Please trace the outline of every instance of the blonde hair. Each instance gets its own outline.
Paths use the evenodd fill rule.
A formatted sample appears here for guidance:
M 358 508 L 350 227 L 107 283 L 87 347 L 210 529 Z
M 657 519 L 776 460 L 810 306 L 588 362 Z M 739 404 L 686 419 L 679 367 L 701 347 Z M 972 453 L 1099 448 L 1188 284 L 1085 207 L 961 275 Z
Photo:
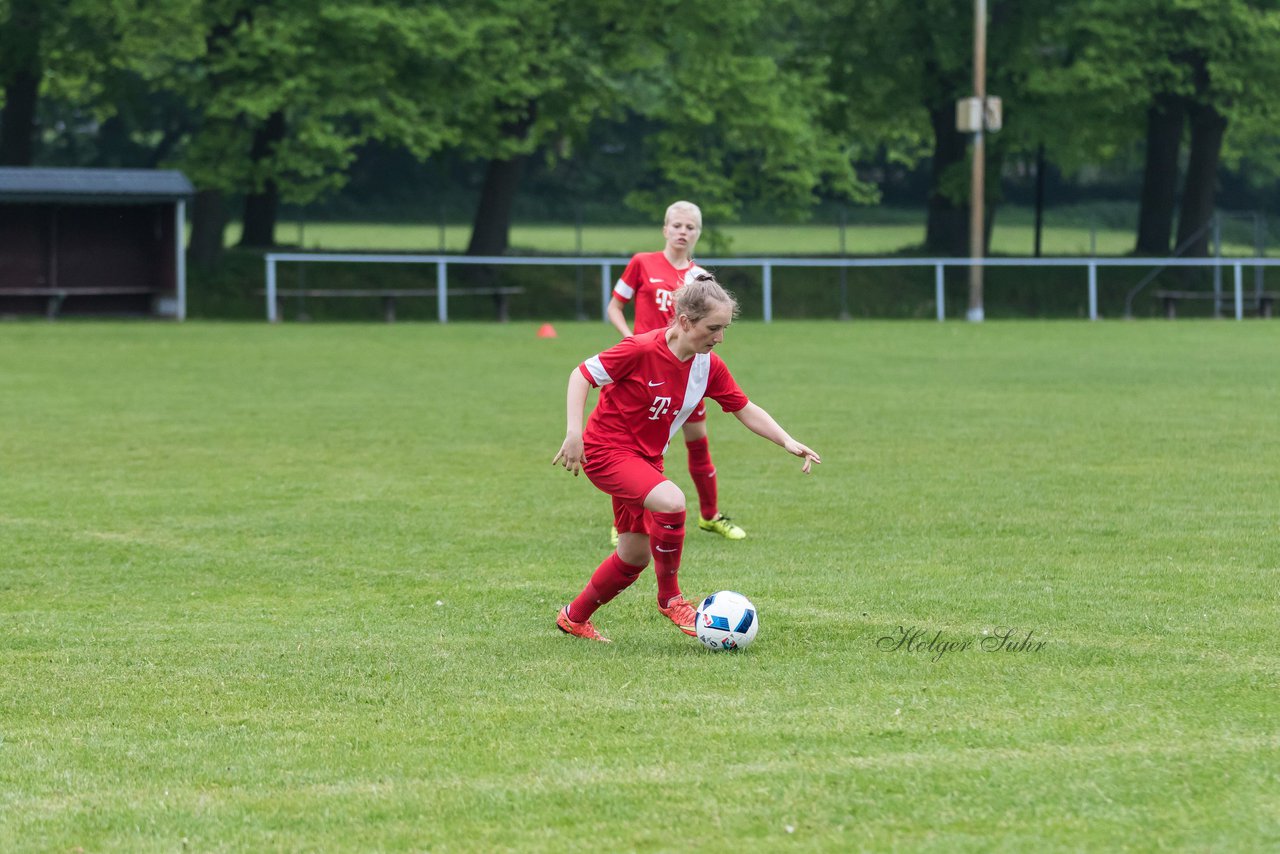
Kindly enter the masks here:
M 701 229 L 702 225 L 702 216 L 700 208 L 695 204 L 691 202 L 681 200 L 673 203 L 667 208 L 664 218 L 664 226 L 668 225 L 673 215 L 684 213 L 689 215 L 696 220 L 698 228 Z
M 696 323 L 708 315 L 712 309 L 712 304 L 728 305 L 732 308 L 731 317 L 738 317 L 739 305 L 733 294 L 723 287 L 711 273 L 700 272 L 695 274 L 681 287 L 675 293 L 675 316 L 687 316 L 691 322 Z

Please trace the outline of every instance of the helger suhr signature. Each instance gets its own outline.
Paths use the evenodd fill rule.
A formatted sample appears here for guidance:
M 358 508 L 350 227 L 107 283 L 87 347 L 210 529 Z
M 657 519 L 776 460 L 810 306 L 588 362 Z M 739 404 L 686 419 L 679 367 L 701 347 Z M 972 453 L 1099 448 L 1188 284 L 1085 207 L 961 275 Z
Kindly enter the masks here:
M 1041 651 L 1048 642 L 1041 640 L 1033 640 L 1035 631 L 1003 626 L 984 632 L 981 637 L 946 637 L 941 630 L 933 631 L 925 628 L 899 626 L 890 634 L 879 638 L 876 642 L 877 649 L 886 652 L 905 652 L 923 655 L 936 662 L 949 654 L 974 650 L 983 652 L 1032 653 Z

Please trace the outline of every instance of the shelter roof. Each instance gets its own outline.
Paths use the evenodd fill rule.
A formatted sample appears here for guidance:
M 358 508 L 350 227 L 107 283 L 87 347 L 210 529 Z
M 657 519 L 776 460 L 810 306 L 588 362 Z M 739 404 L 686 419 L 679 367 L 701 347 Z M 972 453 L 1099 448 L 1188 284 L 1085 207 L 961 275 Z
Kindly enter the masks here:
M 59 202 L 89 204 L 142 204 L 181 200 L 194 195 L 194 187 L 182 172 L 169 170 L 0 167 L 0 202 L 17 202 L 40 203 Z

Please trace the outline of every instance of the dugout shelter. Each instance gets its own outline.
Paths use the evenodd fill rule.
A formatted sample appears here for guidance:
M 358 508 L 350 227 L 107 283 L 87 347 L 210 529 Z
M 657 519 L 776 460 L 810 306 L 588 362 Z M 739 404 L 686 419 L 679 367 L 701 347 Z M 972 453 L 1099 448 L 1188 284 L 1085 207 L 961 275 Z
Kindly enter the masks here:
M 186 313 L 186 277 L 183 244 L 187 201 L 195 191 L 189 180 L 178 171 L 131 169 L 0 168 L 0 314 L 42 314 L 51 318 L 64 314 L 115 316 L 156 316 L 182 320 Z

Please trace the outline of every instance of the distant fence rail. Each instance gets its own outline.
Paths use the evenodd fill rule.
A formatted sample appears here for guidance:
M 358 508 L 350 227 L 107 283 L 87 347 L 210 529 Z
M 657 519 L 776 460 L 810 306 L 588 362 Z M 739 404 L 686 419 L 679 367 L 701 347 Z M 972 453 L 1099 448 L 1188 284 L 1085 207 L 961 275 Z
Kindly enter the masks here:
M 1098 293 L 1097 270 L 1102 267 L 1166 268 L 1189 267 L 1233 270 L 1232 294 L 1228 296 L 1219 276 L 1215 276 L 1215 314 L 1228 300 L 1233 303 L 1235 320 L 1243 319 L 1245 300 L 1243 273 L 1245 267 L 1256 269 L 1280 266 L 1280 258 L 1243 257 L 1175 258 L 967 258 L 789 258 L 728 257 L 724 258 L 699 258 L 697 263 L 708 268 L 755 267 L 762 269 L 763 301 L 763 321 L 773 321 L 773 268 L 799 267 L 852 268 L 934 268 L 936 320 L 945 321 L 945 268 L 994 267 L 1078 267 L 1084 269 L 1089 320 L 1098 320 Z M 625 268 L 629 257 L 531 256 L 486 256 L 291 252 L 266 254 L 266 317 L 271 323 L 279 322 L 277 267 L 283 263 L 423 264 L 436 265 L 437 318 L 442 324 L 449 320 L 449 267 L 458 265 L 598 267 L 603 318 L 615 280 L 612 270 Z M 1261 299 L 1262 288 L 1260 277 L 1255 290 Z

